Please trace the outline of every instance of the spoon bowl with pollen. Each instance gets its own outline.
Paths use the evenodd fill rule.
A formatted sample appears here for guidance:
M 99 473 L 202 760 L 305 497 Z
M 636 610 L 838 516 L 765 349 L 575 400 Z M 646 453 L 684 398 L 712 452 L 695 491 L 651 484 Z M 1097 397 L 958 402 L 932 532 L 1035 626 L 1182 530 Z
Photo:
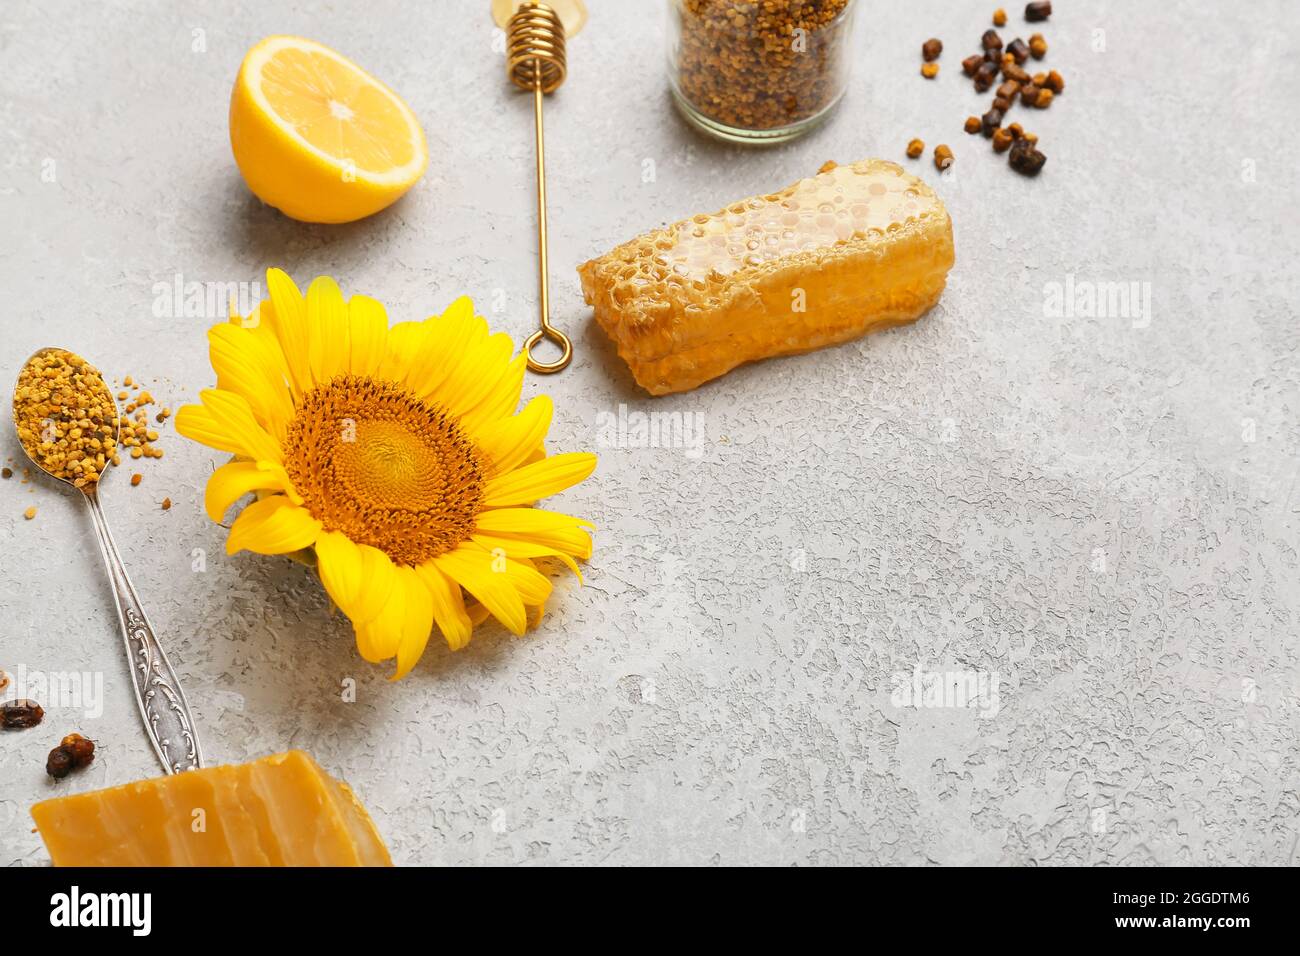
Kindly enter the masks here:
M 14 390 L 13 405 L 14 422 L 22 448 L 39 471 L 80 491 L 87 503 L 113 591 L 138 707 L 148 736 L 167 774 L 198 768 L 203 762 L 192 716 L 181 685 L 148 620 L 112 536 L 99 497 L 100 484 L 118 447 L 121 420 L 116 401 L 99 371 L 81 357 L 65 349 L 47 348 L 38 351 L 25 362 Z

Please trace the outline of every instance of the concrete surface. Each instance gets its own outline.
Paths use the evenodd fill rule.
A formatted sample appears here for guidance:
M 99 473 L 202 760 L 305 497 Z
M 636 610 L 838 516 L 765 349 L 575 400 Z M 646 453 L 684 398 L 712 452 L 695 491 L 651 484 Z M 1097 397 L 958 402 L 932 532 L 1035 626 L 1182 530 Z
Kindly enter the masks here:
M 705 142 L 678 121 L 665 90 L 661 25 L 642 0 L 597 0 L 588 29 L 571 43 L 570 80 L 547 104 L 557 320 L 577 333 L 577 363 L 559 378 L 528 380 L 558 401 L 551 447 L 601 451 L 597 477 L 551 503 L 600 525 L 585 588 L 563 579 L 542 630 L 522 640 L 485 628 L 465 654 L 435 648 L 400 685 L 362 661 L 310 573 L 281 559 L 223 555 L 224 532 L 201 516 L 200 490 L 217 456 L 164 430 L 165 459 L 107 481 L 107 508 L 138 585 L 184 676 L 213 763 L 300 746 L 357 787 L 400 863 L 817 864 L 1284 864 L 1296 862 L 1300 487 L 1297 175 L 1300 11 L 1281 0 L 1245 6 L 1062 2 L 1044 32 L 1069 87 L 1049 111 L 1021 116 L 1051 158 L 1040 180 L 1020 179 L 960 124 L 983 107 L 958 68 L 986 26 L 992 2 L 864 3 L 851 90 L 830 126 L 780 151 L 752 152 Z M 535 321 L 530 102 L 508 88 L 486 1 L 403 2 L 9 2 L 0 11 L 1 380 L 41 344 L 73 346 L 114 375 L 136 374 L 173 407 L 212 382 L 203 334 L 218 307 L 173 311 L 163 290 L 174 282 L 260 283 L 266 266 L 283 265 L 302 283 L 323 272 L 388 303 L 392 317 L 419 318 L 468 291 L 496 326 L 523 338 Z M 958 262 L 941 305 L 918 325 L 820 353 L 748 367 L 693 393 L 652 402 L 638 391 L 580 303 L 573 266 L 646 228 L 788 183 L 830 159 L 897 158 L 914 135 L 955 148 L 954 176 L 914 163 L 946 199 L 957 227 Z M 0 862 L 39 865 L 47 859 L 27 814 L 32 801 L 157 773 L 137 717 L 88 518 L 69 493 L 0 481 L 0 668 L 58 678 L 84 671 L 103 683 L 102 715 L 66 694 L 40 729 L 0 734 Z M 245 48 L 273 32 L 303 33 L 340 48 L 401 91 L 425 123 L 434 157 L 425 181 L 395 209 L 353 226 L 321 229 L 288 221 L 247 194 L 228 152 L 225 104 Z M 44 752 L 74 727 L 101 742 L 94 767 L 59 784 L 44 779 Z M 1110 283 L 1138 283 L 1137 309 L 1053 315 L 1065 287 L 1107 294 Z M 633 448 L 637 413 L 680 412 L 689 427 L 667 448 Z M 919 45 L 932 34 L 948 43 L 938 81 L 919 77 Z M 926 697 L 927 678 L 949 672 L 975 696 Z M 1008 35 L 1029 34 L 1015 6 Z

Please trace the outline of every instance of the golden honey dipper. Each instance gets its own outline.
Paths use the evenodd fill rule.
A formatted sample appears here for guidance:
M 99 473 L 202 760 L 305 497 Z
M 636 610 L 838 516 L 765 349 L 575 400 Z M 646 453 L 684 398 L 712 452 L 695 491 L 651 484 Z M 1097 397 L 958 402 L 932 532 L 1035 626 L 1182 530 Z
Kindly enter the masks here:
M 541 2 L 525 2 L 518 5 L 505 27 L 507 35 L 507 71 L 510 79 L 518 88 L 533 92 L 535 121 L 540 318 L 540 328 L 527 338 L 523 346 L 529 370 L 547 375 L 560 371 L 571 362 L 573 350 L 570 338 L 551 323 L 549 310 L 547 218 L 543 116 L 543 98 L 561 85 L 566 75 L 566 26 L 554 7 Z M 543 337 L 550 338 L 563 352 L 558 359 L 550 363 L 538 362 L 531 354 Z

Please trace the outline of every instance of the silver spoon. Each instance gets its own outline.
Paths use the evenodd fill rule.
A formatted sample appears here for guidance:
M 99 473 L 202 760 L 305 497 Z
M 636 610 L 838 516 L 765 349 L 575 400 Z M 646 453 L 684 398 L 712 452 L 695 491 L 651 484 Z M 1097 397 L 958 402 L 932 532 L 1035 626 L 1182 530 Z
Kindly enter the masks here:
M 147 734 L 158 757 L 169 774 L 202 767 L 203 759 L 190 710 L 178 678 L 157 639 L 127 573 L 112 536 L 98 497 L 98 480 L 77 487 L 70 479 L 52 473 L 40 458 L 40 454 L 21 442 L 28 457 L 38 469 L 53 478 L 75 488 L 84 495 L 90 511 L 112 587 L 127 654 L 138 707 Z M 101 378 L 102 398 L 107 398 L 114 408 L 113 443 L 116 449 L 120 429 L 116 420 L 117 404 L 106 383 Z M 53 354 L 74 355 L 66 349 L 44 348 L 32 355 L 24 364 L 25 368 L 39 358 Z M 16 386 L 14 397 L 15 424 L 19 417 L 18 390 Z

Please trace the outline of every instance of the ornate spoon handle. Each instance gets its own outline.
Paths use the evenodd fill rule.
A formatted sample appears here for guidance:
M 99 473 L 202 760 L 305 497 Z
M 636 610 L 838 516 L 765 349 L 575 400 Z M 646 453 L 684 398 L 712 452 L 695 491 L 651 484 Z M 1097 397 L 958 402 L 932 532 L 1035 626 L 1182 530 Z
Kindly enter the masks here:
M 168 774 L 201 767 L 203 762 L 192 716 L 179 681 L 155 635 L 128 576 L 112 537 L 95 489 L 92 485 L 86 496 L 114 593 L 138 706 L 146 731 L 161 762 Z

